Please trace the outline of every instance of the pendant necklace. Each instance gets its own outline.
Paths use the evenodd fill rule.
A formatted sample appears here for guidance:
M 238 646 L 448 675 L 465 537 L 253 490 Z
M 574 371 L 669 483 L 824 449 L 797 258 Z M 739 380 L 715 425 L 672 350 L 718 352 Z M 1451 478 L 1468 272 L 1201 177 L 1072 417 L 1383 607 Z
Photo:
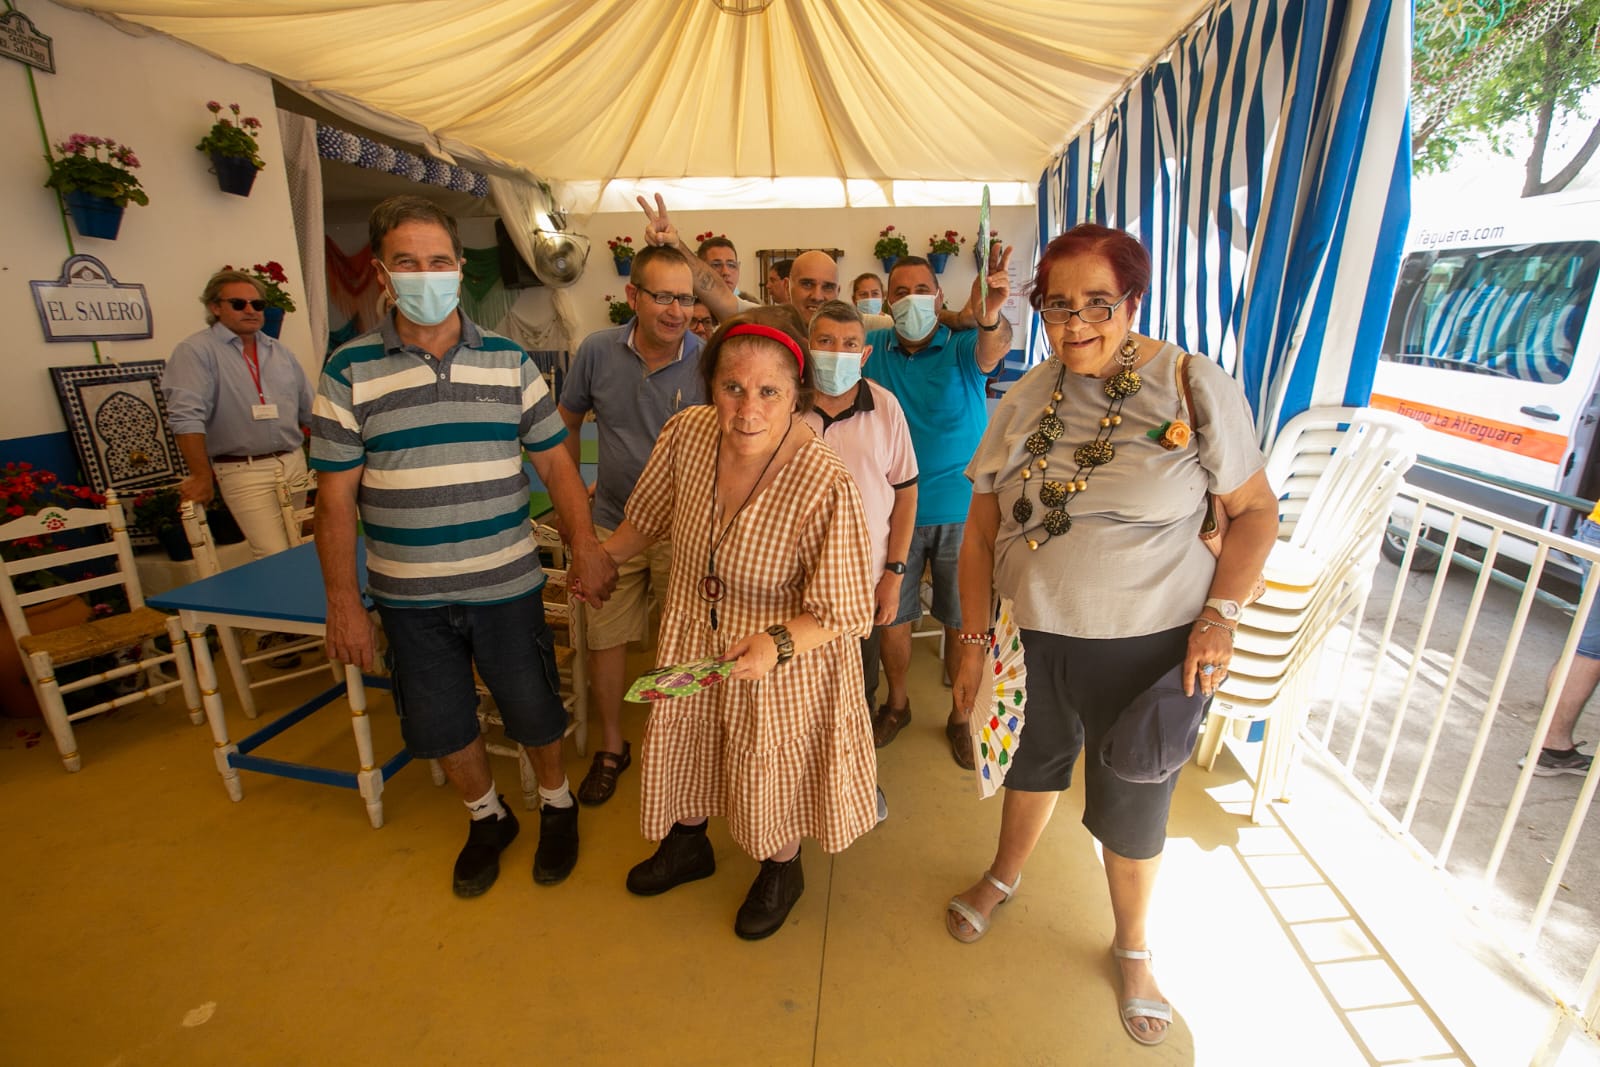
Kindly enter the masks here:
M 1103 391 L 1110 400 L 1094 440 L 1075 449 L 1073 455 L 1076 470 L 1071 478 L 1061 481 L 1047 479 L 1044 473 L 1048 468 L 1048 454 L 1065 431 L 1065 425 L 1056 413 L 1056 405 L 1062 401 L 1066 367 L 1063 363 L 1038 427 L 1023 444 L 1031 459 L 1022 468 L 1023 491 L 1012 507 L 1012 517 L 1027 535 L 1036 508 L 1027 495 L 1027 483 L 1032 479 L 1035 466 L 1040 473 L 1039 506 L 1049 509 L 1040 522 L 1045 536 L 1027 536 L 1029 550 L 1035 550 L 1053 536 L 1064 535 L 1071 529 L 1072 521 L 1067 509 L 1073 499 L 1086 490 L 1094 470 L 1115 458 L 1115 449 L 1109 440 L 1122 419 L 1120 412 L 1124 401 L 1142 389 L 1142 378 L 1132 368 L 1138 359 L 1138 350 L 1130 332 L 1121 345 L 1115 359 L 1120 369 L 1104 382 Z
M 766 462 L 751 489 L 720 534 L 716 534 L 717 510 L 717 492 L 720 474 L 720 456 L 721 436 L 719 432 L 715 450 L 712 495 L 712 514 L 710 528 L 712 540 L 708 556 L 707 574 L 699 581 L 699 593 L 702 599 L 712 605 L 709 610 L 711 630 L 715 631 L 719 628 L 717 611 L 715 605 L 726 597 L 726 583 L 717 575 L 715 562 L 716 552 L 729 535 L 734 525 L 755 494 L 767 472 L 781 450 L 794 426 L 794 421 L 791 415 L 790 423 L 778 445 Z

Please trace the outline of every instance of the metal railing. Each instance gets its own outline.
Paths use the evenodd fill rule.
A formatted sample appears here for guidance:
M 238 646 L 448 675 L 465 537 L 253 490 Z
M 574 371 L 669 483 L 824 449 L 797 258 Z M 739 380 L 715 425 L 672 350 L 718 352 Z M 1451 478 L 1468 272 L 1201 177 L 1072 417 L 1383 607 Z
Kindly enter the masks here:
M 1600 562 L 1599 549 L 1408 483 L 1399 495 L 1413 502 L 1398 573 L 1378 637 L 1349 631 L 1344 665 L 1331 699 L 1312 703 L 1300 740 L 1318 751 L 1374 816 L 1454 882 L 1501 933 L 1517 964 L 1543 984 L 1553 999 L 1552 1023 L 1537 1063 L 1552 1062 L 1568 1033 L 1600 1030 L 1600 883 L 1569 886 L 1564 882 L 1600 780 L 1591 769 L 1566 813 L 1562 797 L 1540 796 L 1534 813 L 1524 811 L 1537 758 L 1600 582 L 1586 582 L 1571 617 L 1541 607 L 1539 584 L 1554 551 L 1591 563 Z M 1547 630 L 1565 625 L 1567 632 L 1531 729 L 1501 707 L 1515 670 L 1523 694 L 1543 684 L 1523 640 L 1535 609 L 1546 611 L 1537 624 Z M 1423 521 L 1445 534 L 1438 565 L 1419 615 L 1414 596 L 1429 575 L 1413 572 Z M 1494 564 L 1503 553 L 1527 560 L 1527 576 L 1508 591 Z M 1541 853 L 1529 840 L 1559 828 L 1559 841 L 1542 884 L 1534 874 Z M 1568 958 L 1554 961 L 1546 928 L 1562 892 L 1561 946 Z M 1482 563 L 1457 551 L 1465 524 L 1486 551 Z M 1337 694 L 1363 692 L 1359 706 L 1346 713 Z M 1523 756 L 1513 782 L 1509 770 L 1516 754 Z M 1474 574 L 1469 592 L 1461 580 L 1463 568 Z M 1354 663 L 1369 663 L 1370 672 L 1364 680 Z

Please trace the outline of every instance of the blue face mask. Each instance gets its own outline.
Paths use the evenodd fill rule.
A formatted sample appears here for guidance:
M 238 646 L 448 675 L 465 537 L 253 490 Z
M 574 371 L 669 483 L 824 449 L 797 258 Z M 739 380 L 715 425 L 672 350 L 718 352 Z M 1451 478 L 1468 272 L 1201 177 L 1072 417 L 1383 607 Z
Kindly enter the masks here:
M 841 396 L 861 380 L 861 352 L 856 352 L 810 349 L 815 382 L 818 390 L 827 396 Z
M 935 294 L 908 294 L 893 304 L 890 309 L 898 336 L 911 341 L 917 341 L 929 336 L 938 324 Z
M 856 309 L 863 314 L 869 314 L 874 315 L 882 313 L 882 297 L 876 298 L 868 298 L 856 301 Z
M 393 289 L 398 310 L 405 318 L 419 325 L 431 326 L 440 324 L 455 311 L 459 303 L 460 271 L 418 272 L 390 272 L 386 271 Z

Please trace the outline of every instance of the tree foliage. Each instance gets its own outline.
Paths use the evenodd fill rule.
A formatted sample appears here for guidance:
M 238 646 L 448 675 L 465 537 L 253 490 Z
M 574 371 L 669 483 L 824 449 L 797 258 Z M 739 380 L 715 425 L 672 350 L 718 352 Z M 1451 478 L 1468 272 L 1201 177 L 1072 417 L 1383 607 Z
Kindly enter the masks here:
M 1517 0 L 1505 4 L 1506 17 L 1479 41 L 1471 55 L 1447 64 L 1429 50 L 1430 43 L 1419 41 L 1414 70 L 1449 68 L 1451 78 L 1468 79 L 1485 58 L 1505 60 L 1498 69 L 1476 81 L 1444 120 L 1430 130 L 1420 129 L 1414 144 L 1413 171 L 1419 174 L 1445 170 L 1463 147 L 1483 143 L 1498 153 L 1510 156 L 1520 150 L 1524 137 L 1531 138 L 1523 196 L 1553 192 L 1565 187 L 1600 147 L 1600 122 L 1585 109 L 1584 98 L 1600 81 L 1600 55 L 1595 34 L 1600 20 L 1600 0 L 1583 0 L 1541 34 L 1527 34 L 1528 17 L 1549 0 Z M 1546 179 L 1546 157 L 1554 125 L 1568 115 L 1590 123 L 1588 135 L 1576 154 Z

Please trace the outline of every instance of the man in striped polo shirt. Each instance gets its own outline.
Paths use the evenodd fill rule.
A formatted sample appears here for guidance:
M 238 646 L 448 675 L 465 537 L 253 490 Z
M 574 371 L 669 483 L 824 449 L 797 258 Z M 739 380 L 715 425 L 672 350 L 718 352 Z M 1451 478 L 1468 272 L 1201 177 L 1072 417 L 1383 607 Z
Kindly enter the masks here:
M 328 600 L 327 643 L 331 658 L 371 669 L 376 638 L 356 580 L 356 530 L 360 519 L 367 546 L 368 593 L 379 609 L 389 642 L 394 697 L 406 744 L 415 758 L 437 759 L 472 816 L 468 840 L 454 864 L 453 890 L 461 898 L 482 895 L 497 878 L 500 854 L 515 838 L 519 825 L 496 790 L 476 715 L 475 667 L 498 704 L 507 735 L 528 748 L 542 800 L 533 878 L 540 884 L 557 884 L 572 872 L 578 853 L 577 812 L 560 759 L 566 719 L 540 593 L 544 580 L 531 537 L 528 481 L 522 469 L 524 449 L 571 533 L 573 588 L 593 604 L 603 602 L 615 581 L 616 569 L 600 549 L 589 519 L 586 489 L 562 440 L 567 432 L 535 364 L 515 342 L 479 328 L 457 309 L 463 252 L 454 219 L 422 197 L 398 196 L 377 205 L 369 220 L 370 243 L 386 293 L 397 306 L 378 329 L 339 348 L 325 367 L 314 409 L 312 465 L 320 472 L 315 534 Z

